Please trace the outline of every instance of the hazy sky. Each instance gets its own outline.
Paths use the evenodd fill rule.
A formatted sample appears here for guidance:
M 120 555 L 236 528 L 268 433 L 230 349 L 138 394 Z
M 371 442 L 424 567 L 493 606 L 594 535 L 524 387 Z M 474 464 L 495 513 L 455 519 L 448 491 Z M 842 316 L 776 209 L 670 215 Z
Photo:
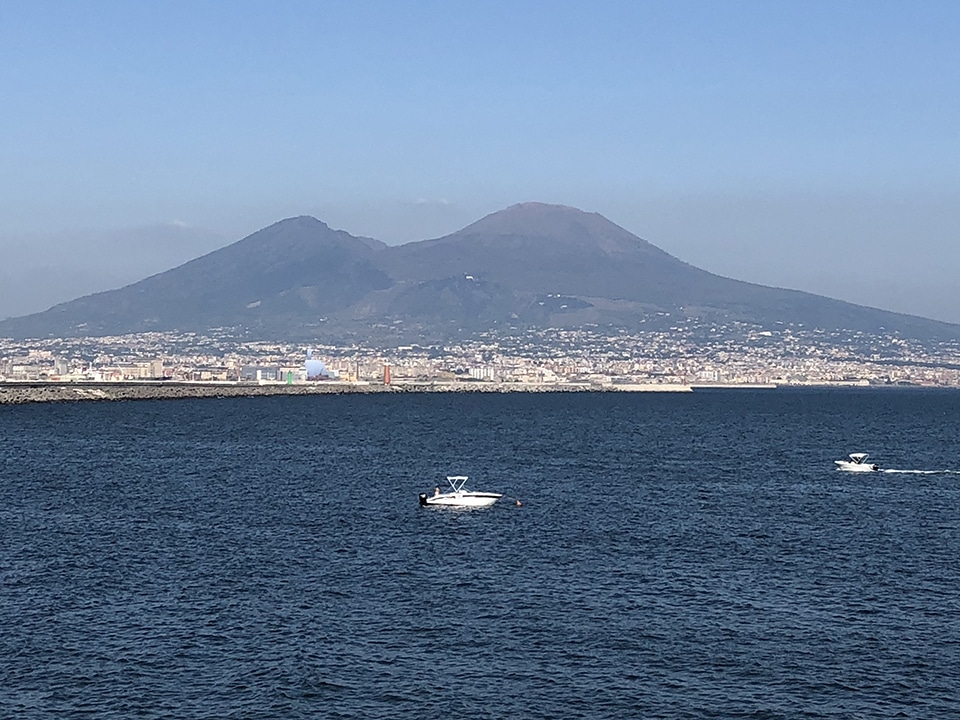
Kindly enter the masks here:
M 133 281 L 238 239 L 283 217 L 309 213 L 336 227 L 394 243 L 439 236 L 519 201 L 553 202 L 595 211 L 695 266 L 740 279 L 803 290 L 960 323 L 960 1 L 800 0 L 413 2 L 72 1 L 6 0 L 0 6 L 0 317 L 40 310 L 55 302 Z

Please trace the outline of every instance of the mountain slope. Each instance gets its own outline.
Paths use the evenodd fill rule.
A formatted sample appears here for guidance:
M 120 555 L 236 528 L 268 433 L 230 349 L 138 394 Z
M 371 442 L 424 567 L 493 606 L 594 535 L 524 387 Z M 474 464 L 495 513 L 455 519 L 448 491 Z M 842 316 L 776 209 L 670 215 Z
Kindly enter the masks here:
M 527 203 L 498 212 L 446 237 L 390 248 L 386 251 L 397 274 L 412 280 L 436 279 L 444 276 L 471 274 L 509 287 L 520 288 L 536 293 L 554 293 L 628 300 L 660 306 L 693 303 L 718 298 L 723 302 L 739 297 L 745 284 L 717 276 L 681 261 L 597 214 L 589 214 L 567 207 Z
M 322 317 L 347 307 L 368 293 L 391 285 L 393 281 L 372 262 L 373 256 L 385 246 L 378 241 L 350 236 L 308 216 L 283 220 L 226 247 L 126 287 L 89 296 L 55 306 L 46 312 L 5 321 L 0 332 L 16 336 L 59 336 L 120 334 L 172 329 L 202 331 L 212 327 L 241 325 L 270 333 L 270 329 L 314 324 Z
M 767 324 L 786 322 L 821 328 L 874 332 L 896 329 L 919 338 L 959 336 L 960 326 L 864 307 L 803 292 L 767 287 L 717 276 L 680 260 L 599 215 L 561 206 L 527 202 L 493 214 L 457 232 L 441 238 L 387 248 L 379 257 L 388 259 L 394 275 L 413 285 L 469 276 L 498 290 L 498 301 L 511 296 L 516 317 L 540 325 L 573 326 L 587 322 L 635 328 L 647 313 L 658 312 Z M 402 295 L 386 310 L 398 317 L 417 317 L 416 309 L 404 306 Z
M 0 322 L 0 336 L 23 337 L 119 334 L 157 330 L 203 331 L 224 326 L 255 336 L 277 339 L 368 337 L 382 335 L 381 328 L 401 328 L 407 336 L 441 339 L 461 333 L 508 327 L 575 327 L 588 323 L 636 330 L 659 312 L 723 322 L 734 320 L 764 325 L 782 322 L 834 330 L 894 332 L 919 339 L 960 338 L 960 326 L 850 304 L 802 292 L 771 288 L 721 277 L 687 264 L 597 214 L 561 206 L 525 203 L 494 213 L 448 236 L 393 247 L 338 231 L 309 216 L 283 220 L 222 249 L 126 287 L 64 303 L 42 313 Z

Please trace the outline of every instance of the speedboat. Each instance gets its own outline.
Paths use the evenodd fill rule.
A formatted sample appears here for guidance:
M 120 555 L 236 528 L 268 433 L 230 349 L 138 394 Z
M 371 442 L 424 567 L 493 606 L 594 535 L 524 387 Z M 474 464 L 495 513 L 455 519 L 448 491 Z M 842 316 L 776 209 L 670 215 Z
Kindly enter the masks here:
M 866 462 L 868 455 L 865 453 L 851 453 L 848 460 L 838 460 L 834 461 L 840 470 L 856 472 L 862 472 L 879 471 L 879 466 L 875 464 Z
M 471 491 L 466 488 L 467 476 L 447 476 L 447 480 L 452 490 L 442 492 L 439 486 L 435 488 L 433 495 L 419 494 L 419 506 L 462 507 L 474 508 L 490 506 L 502 497 L 502 494 L 483 492 Z

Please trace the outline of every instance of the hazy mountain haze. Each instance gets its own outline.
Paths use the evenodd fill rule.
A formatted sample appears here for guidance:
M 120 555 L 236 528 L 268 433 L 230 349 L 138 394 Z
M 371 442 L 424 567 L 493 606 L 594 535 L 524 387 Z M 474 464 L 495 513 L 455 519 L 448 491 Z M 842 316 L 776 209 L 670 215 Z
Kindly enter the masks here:
M 99 231 L 84 229 L 59 233 L 27 235 L 19 237 L 0 236 L 3 250 L 0 265 L 0 319 L 38 312 L 60 303 L 85 295 L 121 287 L 176 266 L 224 245 L 228 240 L 209 230 L 189 227 L 182 223 L 168 223 L 149 226 Z
M 594 326 L 632 332 L 689 318 L 702 326 L 735 322 L 766 328 L 782 324 L 834 332 L 896 333 L 923 341 L 959 338 L 960 326 L 863 307 L 802 292 L 772 288 L 722 277 L 684 262 L 601 216 L 565 206 L 533 202 L 519 204 L 491 214 L 445 237 L 393 246 L 338 230 L 311 216 L 286 218 L 233 243 L 177 267 L 116 290 L 84 296 L 41 313 L 0 322 L 0 334 L 17 338 L 119 335 L 152 331 L 206 332 L 217 327 L 248 338 L 334 342 L 439 342 L 488 331 Z
M 680 259 L 716 274 L 960 322 L 960 286 L 948 270 L 960 266 L 960 148 L 956 128 L 960 126 L 960 5 L 953 2 L 734 2 L 642 3 L 614 0 L 599 5 L 530 1 L 507 3 L 287 2 L 275 5 L 187 3 L 80 3 L 46 0 L 5 4 L 0 25 L 0 318 L 62 300 L 67 287 L 90 292 L 167 269 L 290 216 L 311 215 L 334 227 L 394 245 L 454 233 L 476 219 L 529 198 L 596 211 Z M 121 228 L 145 228 L 175 221 L 220 238 L 219 244 L 202 240 L 168 264 L 136 242 L 116 256 L 105 237 Z M 17 251 L 24 238 L 42 238 L 43 253 Z

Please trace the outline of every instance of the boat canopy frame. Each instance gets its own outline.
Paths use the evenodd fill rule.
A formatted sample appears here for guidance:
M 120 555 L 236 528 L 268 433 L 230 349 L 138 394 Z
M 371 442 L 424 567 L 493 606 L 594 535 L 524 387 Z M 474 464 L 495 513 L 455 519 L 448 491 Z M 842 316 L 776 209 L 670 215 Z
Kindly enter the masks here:
M 468 479 L 468 476 L 462 475 L 456 475 L 452 476 L 447 476 L 446 478 L 454 493 L 458 493 L 467 491 L 465 485 Z

